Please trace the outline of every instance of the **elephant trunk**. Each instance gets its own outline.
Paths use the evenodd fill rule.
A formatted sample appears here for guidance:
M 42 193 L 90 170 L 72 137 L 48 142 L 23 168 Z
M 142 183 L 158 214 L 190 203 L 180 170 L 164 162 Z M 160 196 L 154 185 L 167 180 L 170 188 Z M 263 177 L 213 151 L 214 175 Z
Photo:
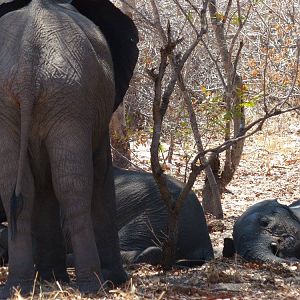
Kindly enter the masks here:
M 262 239 L 256 240 L 250 240 L 246 243 L 244 243 L 240 245 L 235 245 L 236 249 L 236 252 L 241 256 L 248 261 L 252 261 L 269 262 L 273 263 L 276 262 L 283 262 L 286 260 L 278 256 L 279 255 L 278 250 L 274 242 L 264 236 L 260 238 Z

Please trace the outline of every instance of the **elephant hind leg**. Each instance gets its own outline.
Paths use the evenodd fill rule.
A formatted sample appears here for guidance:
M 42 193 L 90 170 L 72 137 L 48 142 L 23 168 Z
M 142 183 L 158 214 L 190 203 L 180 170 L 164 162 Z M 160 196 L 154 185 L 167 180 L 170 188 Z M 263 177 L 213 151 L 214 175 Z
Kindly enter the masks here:
M 34 182 L 32 173 L 29 164 L 29 158 L 26 156 L 24 168 L 24 175 L 22 186 L 22 193 L 24 201 L 23 206 L 18 215 L 16 221 L 16 233 L 13 239 L 11 237 L 11 222 L 10 218 L 11 200 L 16 182 L 19 158 L 19 135 L 18 130 L 10 130 L 10 127 L 0 119 L 0 164 L 1 168 L 0 179 L 0 195 L 8 221 L 9 227 L 8 236 L 9 262 L 8 271 L 9 273 L 5 288 L 0 293 L 0 298 L 8 296 L 13 287 L 20 286 L 23 294 L 31 291 L 34 277 L 34 270 L 32 249 L 31 226 L 31 221 L 34 198 Z
M 0 266 L 4 266 L 8 261 L 8 228 L 6 225 L 0 224 Z
M 91 205 L 93 186 L 93 162 L 92 157 L 91 134 L 89 130 L 85 130 L 76 124 L 72 124 L 65 122 L 59 126 L 59 130 L 50 132 L 46 141 L 46 146 L 50 161 L 53 187 L 61 208 L 64 219 L 64 224 L 70 234 L 74 256 L 75 268 L 77 283 L 81 292 L 97 292 L 101 286 L 100 262 L 95 241 L 91 217 Z
M 66 269 L 66 252 L 63 235 L 61 229 L 60 210 L 59 205 L 54 193 L 52 186 L 47 189 L 37 191 L 36 196 L 37 199 L 34 206 L 33 229 L 35 245 L 35 262 L 38 273 L 42 280 L 52 281 L 52 280 L 64 282 L 68 282 L 69 278 Z
M 98 153 L 94 157 L 94 185 L 93 192 L 92 213 L 93 223 L 97 247 L 102 267 L 103 276 L 106 281 L 110 281 L 116 284 L 120 284 L 126 281 L 128 277 L 122 265 L 121 261 L 119 244 L 118 233 L 116 222 L 116 209 L 115 190 L 112 166 L 110 151 L 110 145 L 108 133 Z

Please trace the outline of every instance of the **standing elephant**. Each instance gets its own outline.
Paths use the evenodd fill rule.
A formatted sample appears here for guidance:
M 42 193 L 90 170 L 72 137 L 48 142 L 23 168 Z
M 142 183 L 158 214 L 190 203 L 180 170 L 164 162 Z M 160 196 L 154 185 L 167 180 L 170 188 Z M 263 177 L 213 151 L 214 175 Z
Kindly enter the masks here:
M 142 263 L 157 264 L 161 263 L 162 252 L 161 247 L 166 237 L 167 231 L 167 209 L 161 197 L 155 181 L 151 173 L 126 170 L 115 167 L 113 169 L 116 192 L 117 212 L 117 218 L 116 220 L 119 233 L 122 262 L 127 264 L 138 263 Z M 200 203 L 195 193 L 190 192 L 183 206 L 179 219 L 179 233 L 176 254 L 177 263 L 183 265 L 200 265 L 214 257 L 211 241 L 209 235 L 204 213 Z M 5 263 L 7 260 L 7 227 L 3 225 L 0 228 L 0 255 Z M 180 182 L 168 175 L 168 185 L 175 200 L 179 195 L 183 186 Z M 0 213 L 3 217 L 0 222 L 6 221 L 5 216 L 0 209 Z M 67 243 L 67 253 L 72 251 Z M 66 239 L 68 241 L 68 233 Z
M 116 283 L 124 282 L 127 278 L 121 262 L 116 222 L 115 194 L 112 170 L 108 126 L 112 112 L 120 102 L 127 88 L 137 57 L 135 28 L 131 21 L 107 1 L 85 0 L 73 1 L 75 6 L 58 4 L 70 1 L 40 0 L 0 2 L 0 121 L 0 164 L 2 168 L 0 179 L 0 196 L 8 219 L 9 273 L 5 288 L 1 290 L 1 297 L 7 297 L 13 287 L 19 287 L 25 293 L 31 289 L 34 277 L 31 224 L 33 224 L 37 255 L 36 266 L 42 277 L 46 279 L 54 274 L 57 280 L 66 280 L 65 252 L 60 225 L 60 210 L 64 217 L 65 225 L 70 233 L 74 255 L 77 283 L 81 292 L 93 292 L 98 290 L 102 280 L 110 280 Z M 117 28 L 121 24 L 119 43 Z
M 234 225 L 233 232 L 233 240 L 235 251 L 244 258 L 249 261 L 278 262 L 284 261 L 289 258 L 300 259 L 300 201 L 295 202 L 289 206 L 283 205 L 274 200 L 265 200 L 254 205 L 249 208 L 239 217 Z

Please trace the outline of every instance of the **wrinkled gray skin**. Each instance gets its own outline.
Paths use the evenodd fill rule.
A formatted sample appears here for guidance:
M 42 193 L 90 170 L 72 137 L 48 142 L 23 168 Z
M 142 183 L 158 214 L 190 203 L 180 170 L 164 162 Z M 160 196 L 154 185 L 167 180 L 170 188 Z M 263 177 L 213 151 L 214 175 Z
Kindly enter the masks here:
M 166 237 L 167 227 L 167 213 L 164 202 L 161 200 L 160 195 L 152 174 L 138 171 L 132 171 L 121 169 L 114 167 L 114 174 L 116 191 L 117 209 L 117 223 L 119 234 L 121 253 L 122 259 L 124 264 L 143 263 L 157 264 L 161 263 L 162 250 L 160 246 Z M 213 251 L 203 210 L 197 197 L 192 191 L 185 202 L 180 216 L 179 227 L 179 234 L 176 259 L 178 264 L 190 266 L 195 265 L 200 265 L 214 257 Z M 7 261 L 7 227 L 3 225 L 0 229 L 0 252 L 3 262 Z M 169 176 L 168 179 L 169 187 L 175 199 L 178 197 L 182 187 L 182 183 Z M 5 216 L 2 217 L 1 222 L 5 222 Z M 66 251 L 71 252 L 71 248 Z
M 114 191 L 108 130 L 108 125 L 114 106 L 115 88 L 112 62 L 109 49 L 103 36 L 94 23 L 75 11 L 58 5 L 53 0 L 33 0 L 29 5 L 21 9 L 7 14 L 0 18 L 0 163 L 2 169 L 0 180 L 0 194 L 9 223 L 9 273 L 5 288 L 1 290 L 0 298 L 8 297 L 12 287 L 19 286 L 25 294 L 30 290 L 34 277 L 31 224 L 39 229 L 36 241 L 38 245 L 50 228 L 49 243 L 58 254 L 52 253 L 50 259 L 52 266 L 47 265 L 47 253 L 38 247 L 41 251 L 37 265 L 46 274 L 53 270 L 58 278 L 66 277 L 62 242 L 58 219 L 57 203 L 59 203 L 65 219 L 65 225 L 70 233 L 74 255 L 77 283 L 82 292 L 93 292 L 99 290 L 99 279 L 109 278 L 118 283 L 127 279 L 121 264 L 115 218 Z M 94 237 L 93 226 L 97 237 L 97 245 Z M 100 265 L 99 254 L 101 256 L 102 270 Z M 97 211 L 97 219 L 92 215 Z
M 167 211 L 165 205 L 160 196 L 159 191 L 151 173 L 147 173 L 136 171 L 131 171 L 115 168 L 114 169 L 117 205 L 117 220 L 119 232 L 120 245 L 123 262 L 128 263 L 136 263 L 145 262 L 158 265 L 161 261 L 161 246 L 166 237 L 167 229 Z M 179 224 L 179 232 L 176 256 L 177 260 L 186 260 L 195 261 L 195 264 L 200 264 L 213 258 L 213 251 L 203 210 L 199 201 L 194 193 L 190 192 L 185 202 L 180 215 Z M 175 199 L 177 199 L 181 191 L 183 184 L 168 175 L 168 186 Z
M 290 258 L 296 259 L 300 259 L 300 209 L 299 207 L 300 201 L 295 202 L 289 206 L 283 205 L 274 200 L 265 200 L 254 205 L 249 208 L 239 217 L 234 225 L 233 232 L 233 239 L 236 252 L 248 261 L 279 262 L 285 261 Z

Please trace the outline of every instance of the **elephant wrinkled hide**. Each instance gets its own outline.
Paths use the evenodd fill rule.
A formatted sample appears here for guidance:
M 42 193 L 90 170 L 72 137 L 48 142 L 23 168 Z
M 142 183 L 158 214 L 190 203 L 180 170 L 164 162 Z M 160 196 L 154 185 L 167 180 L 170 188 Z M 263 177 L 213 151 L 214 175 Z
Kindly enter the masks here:
M 139 40 L 137 28 L 136 27 L 130 18 L 123 13 L 108 0 L 61 0 L 57 0 L 58 3 L 69 3 L 80 13 L 95 23 L 99 28 L 106 39 L 111 52 L 114 67 L 114 71 L 116 90 L 114 110 L 116 109 L 121 102 L 129 86 L 138 57 L 139 52 L 137 46 Z M 7 13 L 21 8 L 29 4 L 33 0 L 13 0 L 11 2 L 0 5 L 0 18 Z
M 119 232 L 120 245 L 123 262 L 132 263 L 139 263 L 144 262 L 158 265 L 161 261 L 161 246 L 166 238 L 168 218 L 165 204 L 161 198 L 157 185 L 151 173 L 132 171 L 114 168 L 117 205 L 117 221 Z M 190 261 L 185 263 L 188 265 L 199 265 L 208 260 L 213 259 L 213 251 L 204 213 L 201 205 L 195 193 L 190 192 L 184 204 L 179 217 L 179 233 L 176 254 L 176 259 L 181 260 L 180 264 L 185 264 L 183 260 Z M 171 176 L 167 176 L 168 186 L 175 200 L 177 199 L 184 185 Z
M 60 224 L 60 208 L 71 236 L 78 287 L 83 292 L 96 292 L 101 285 L 99 280 L 110 280 L 116 283 L 123 282 L 128 278 L 122 266 L 115 218 L 116 210 L 108 128 L 112 112 L 122 100 L 128 86 L 137 58 L 137 32 L 133 22 L 108 1 L 82 0 L 74 1 L 75 8 L 69 4 L 61 5 L 56 0 L 37 0 L 27 1 L 18 0 L 0 5 L 0 164 L 2 168 L 0 179 L 0 194 L 9 222 L 9 275 L 5 286 L 0 293 L 0 298 L 9 297 L 11 289 L 18 286 L 24 294 L 31 290 L 34 277 L 31 225 L 35 236 L 36 256 L 36 266 L 42 278 L 49 279 L 54 275 L 59 280 L 68 280 L 65 265 L 65 252 Z
M 247 209 L 237 220 L 234 225 L 233 232 L 233 240 L 235 251 L 246 260 L 251 261 L 274 262 L 282 262 L 291 259 L 300 259 L 300 236 L 299 201 L 295 202 L 288 206 L 281 204 L 276 200 L 265 200 L 254 205 Z M 230 244 L 226 240 L 227 247 L 225 247 L 223 252 L 228 256 Z

